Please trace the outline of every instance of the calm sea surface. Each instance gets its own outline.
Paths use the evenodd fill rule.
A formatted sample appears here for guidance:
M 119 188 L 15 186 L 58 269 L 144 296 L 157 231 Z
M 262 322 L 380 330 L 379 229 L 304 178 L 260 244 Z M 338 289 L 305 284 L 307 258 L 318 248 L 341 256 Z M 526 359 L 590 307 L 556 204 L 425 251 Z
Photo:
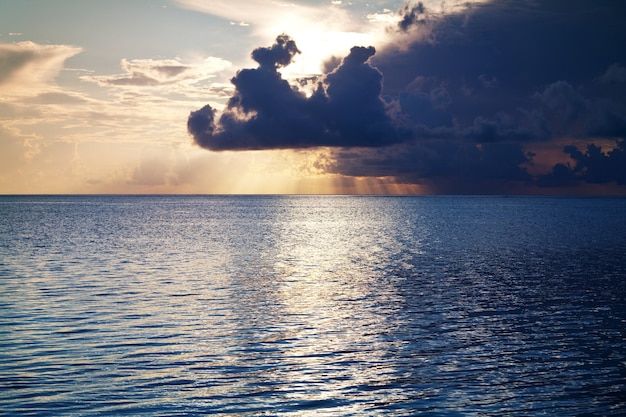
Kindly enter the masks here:
M 626 198 L 441 197 L 73 196 L 0 197 L 0 415 L 190 416 L 195 415 L 363 416 L 626 415 Z

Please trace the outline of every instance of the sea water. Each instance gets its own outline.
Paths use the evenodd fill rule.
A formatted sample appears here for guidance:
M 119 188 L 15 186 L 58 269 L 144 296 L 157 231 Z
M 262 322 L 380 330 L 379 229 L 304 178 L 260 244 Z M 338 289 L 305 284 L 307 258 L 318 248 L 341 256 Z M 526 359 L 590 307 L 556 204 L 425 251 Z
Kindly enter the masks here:
M 4 196 L 0 198 L 0 415 L 192 416 L 196 415 L 361 416 L 626 415 L 626 198 L 266 196 Z

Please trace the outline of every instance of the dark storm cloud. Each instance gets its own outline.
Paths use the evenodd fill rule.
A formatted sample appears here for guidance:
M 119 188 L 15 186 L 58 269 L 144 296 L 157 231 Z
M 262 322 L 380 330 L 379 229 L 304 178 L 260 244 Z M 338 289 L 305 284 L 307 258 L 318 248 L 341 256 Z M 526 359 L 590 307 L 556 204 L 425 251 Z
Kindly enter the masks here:
M 617 138 L 626 136 L 626 113 L 623 102 L 612 100 L 608 97 L 600 97 L 591 99 L 584 96 L 568 83 L 563 81 L 559 81 L 546 88 L 543 92 L 534 94 L 532 98 L 538 105 L 533 111 L 535 121 L 542 124 L 551 137 L 594 137 Z
M 620 46 L 620 39 L 626 39 L 626 3 L 615 1 L 594 2 L 587 0 L 536 2 L 520 0 L 500 0 L 482 5 L 476 5 L 464 12 L 440 18 L 434 26 L 428 42 L 415 42 L 407 50 L 390 48 L 379 52 L 372 62 L 385 76 L 385 94 L 394 97 L 408 90 L 428 94 L 434 89 L 445 86 L 450 100 L 445 110 L 464 128 L 475 123 L 476 118 L 491 119 L 497 113 L 505 113 L 517 123 L 526 125 L 528 131 L 536 131 L 539 139 L 545 139 L 545 131 L 536 127 L 537 118 L 528 118 L 528 113 L 537 110 L 533 96 L 561 80 L 579 91 L 578 96 L 569 96 L 573 100 L 589 100 L 606 99 L 596 79 L 600 78 L 617 82 L 623 77 L 623 66 L 626 61 L 626 50 Z M 624 95 L 612 98 L 624 102 Z M 428 80 L 428 85 L 424 87 L 422 80 Z M 613 103 L 605 103 L 609 108 Z
M 425 13 L 426 13 L 426 9 L 422 1 L 415 5 L 411 5 L 407 4 L 400 9 L 400 13 L 402 18 L 398 24 L 399 29 L 406 32 L 411 26 L 422 23 L 426 20 Z
M 451 141 L 438 141 L 434 142 L 426 141 L 415 146 L 402 156 L 404 163 L 397 166 L 397 171 L 395 175 L 410 181 L 418 181 L 425 178 L 447 177 L 484 178 L 511 180 L 527 179 L 529 175 L 523 170 L 518 168 L 519 164 L 528 160 L 517 144 L 489 144 L 478 147 L 465 143 L 455 143 Z M 392 156 L 391 161 L 398 159 Z
M 617 141 L 617 146 L 611 150 L 606 152 L 601 147 L 594 144 L 588 144 L 584 152 L 573 146 L 569 145 L 564 148 L 564 152 L 570 155 L 571 159 L 576 163 L 572 166 L 563 164 L 556 164 L 550 173 L 539 177 L 538 182 L 539 186 L 551 187 L 576 185 L 582 181 L 593 184 L 616 183 L 620 185 L 626 185 L 626 140 L 621 140 Z
M 309 98 L 285 81 L 276 69 L 289 64 L 299 50 L 288 36 L 280 36 L 272 47 L 256 49 L 252 55 L 260 67 L 241 71 L 231 80 L 236 90 L 222 115 L 208 106 L 191 114 L 187 125 L 196 142 L 207 149 L 244 149 L 336 147 L 334 173 L 353 176 L 391 176 L 405 182 L 422 183 L 457 179 L 490 193 L 494 182 L 555 186 L 605 182 L 623 184 L 623 139 L 626 135 L 626 49 L 621 45 L 626 36 L 626 3 L 616 0 L 554 0 L 547 2 L 524 0 L 499 0 L 473 6 L 453 14 L 431 13 L 420 3 L 410 3 L 398 10 L 398 24 L 392 28 L 404 41 L 402 49 L 391 45 L 375 54 L 373 48 L 356 47 L 339 63 L 337 59 L 326 62 L 327 74 L 319 78 L 318 90 Z M 551 171 L 533 175 L 527 170 L 537 155 L 524 151 L 532 142 L 557 143 L 561 150 L 566 139 L 589 143 L 586 148 L 565 147 L 562 162 L 555 165 Z M 593 141 L 615 139 L 617 148 L 604 152 Z M 600 174 L 599 163 L 606 167 Z
M 571 158 L 576 161 L 576 165 L 572 169 L 573 174 L 587 182 L 594 183 L 599 183 L 616 182 L 619 184 L 626 184 L 626 140 L 621 140 L 614 149 L 608 152 L 604 153 L 601 147 L 591 144 L 587 145 L 587 149 L 584 153 L 572 146 L 568 146 L 563 151 L 570 154 Z
M 496 182 L 530 182 L 532 178 L 525 168 L 519 166 L 530 161 L 530 156 L 525 154 L 519 143 L 490 143 L 477 146 L 471 142 L 460 140 L 424 140 L 386 148 L 350 151 L 337 151 L 334 156 L 337 162 L 332 172 L 353 176 L 373 176 L 377 177 L 392 176 L 405 183 L 421 183 L 452 182 L 456 181 L 464 187 L 469 183 Z M 459 192 L 461 189 L 453 190 L 449 188 L 447 191 Z
M 486 181 L 499 176 L 503 180 L 529 184 L 537 182 L 544 186 L 571 185 L 582 182 L 623 184 L 622 147 L 605 154 L 592 142 L 599 138 L 625 138 L 626 132 L 626 50 L 620 43 L 626 38 L 626 3 L 615 1 L 596 2 L 585 0 L 539 2 L 519 0 L 501 0 L 471 7 L 455 15 L 449 15 L 436 21 L 426 41 L 416 41 L 406 49 L 389 48 L 380 51 L 371 61 L 384 75 L 384 97 L 394 104 L 394 121 L 411 130 L 411 142 L 396 151 L 376 154 L 362 150 L 363 159 L 338 157 L 336 171 L 365 175 L 369 168 L 375 176 L 385 172 L 411 182 L 426 182 L 449 175 L 464 180 Z M 574 168 L 558 163 L 550 173 L 532 178 L 526 167 L 533 163 L 533 155 L 523 151 L 525 145 L 538 141 L 545 143 L 564 138 L 589 141 L 589 147 L 581 152 L 572 146 L 564 149 L 563 159 L 571 158 L 577 163 Z M 400 10 L 402 20 L 398 30 L 403 33 L 422 24 L 416 17 L 428 11 L 407 7 Z M 606 172 L 599 174 L 599 165 L 605 166 Z
M 251 57 L 259 64 L 258 68 L 241 70 L 231 81 L 236 90 L 222 114 L 218 116 L 215 110 L 208 106 L 191 113 L 188 122 L 188 130 L 200 146 L 213 150 L 299 148 L 326 146 L 350 146 L 367 147 L 388 145 L 398 141 L 399 133 L 386 112 L 385 105 L 381 99 L 382 74 L 367 63 L 376 51 L 371 47 L 353 47 L 349 55 L 342 60 L 341 64 L 319 81 L 317 90 L 309 97 L 285 81 L 277 69 L 289 64 L 294 56 L 299 52 L 294 41 L 285 35 L 280 35 L 272 47 L 255 49 Z
M 481 92 L 481 80 L 496 78 L 506 90 L 521 93 L 541 89 L 557 80 L 565 80 L 575 85 L 588 81 L 604 73 L 609 66 L 624 61 L 624 52 L 620 45 L 620 36 L 626 34 L 623 24 L 626 6 L 619 0 L 608 0 L 600 2 L 588 0 L 554 0 L 543 2 L 524 0 L 499 0 L 481 5 L 475 5 L 463 12 L 441 18 L 433 28 L 432 42 L 416 42 L 406 50 L 388 49 L 380 52 L 373 61 L 385 75 L 387 92 L 403 90 L 418 76 L 426 77 L 431 76 L 450 82 L 454 89 L 465 87 L 467 91 Z
M 261 68 L 276 69 L 287 65 L 291 62 L 293 57 L 300 52 L 297 47 L 295 41 L 291 40 L 288 36 L 282 35 L 277 37 L 275 44 L 268 48 L 263 47 L 255 49 L 252 53 L 252 58 L 257 62 Z

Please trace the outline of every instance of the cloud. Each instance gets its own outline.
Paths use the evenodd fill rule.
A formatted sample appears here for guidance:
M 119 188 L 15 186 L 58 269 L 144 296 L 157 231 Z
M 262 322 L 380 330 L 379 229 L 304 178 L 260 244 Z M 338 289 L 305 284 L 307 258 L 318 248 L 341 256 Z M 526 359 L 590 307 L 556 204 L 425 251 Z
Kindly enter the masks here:
M 345 22 L 347 15 L 340 9 L 331 4 L 320 7 L 316 7 L 290 2 L 255 0 L 249 0 L 242 2 L 227 0 L 215 0 L 208 2 L 201 0 L 176 0 L 177 4 L 181 7 L 206 13 L 234 22 L 250 22 L 250 24 L 260 26 L 263 30 L 270 29 L 274 31 L 290 18 L 296 19 L 298 24 L 308 15 L 310 23 L 323 21 L 324 22 L 341 21 Z M 334 15 L 328 14 L 329 10 L 335 11 Z M 282 29 L 290 29 L 286 27 Z
M 415 25 L 422 24 L 426 21 L 426 9 L 423 2 L 419 2 L 414 5 L 407 4 L 402 7 L 401 10 L 402 19 L 399 21 L 398 26 L 399 29 L 406 32 L 409 28 Z
M 65 61 L 81 52 L 81 48 L 65 45 L 42 45 L 27 41 L 7 44 L 0 44 L 0 92 L 6 96 L 23 95 L 31 95 L 41 92 L 42 88 L 50 85 L 61 70 Z
M 384 31 L 385 23 L 358 14 L 364 5 L 348 3 L 319 2 L 315 5 L 310 2 L 291 2 L 258 0 L 242 1 L 218 0 L 209 2 L 200 0 L 177 0 L 176 3 L 181 7 L 209 14 L 223 19 L 229 22 L 241 22 L 250 26 L 245 28 L 254 42 L 249 45 L 251 50 L 259 41 L 263 44 L 272 42 L 278 33 L 287 33 L 297 41 L 302 53 L 282 74 L 287 78 L 295 78 L 320 73 L 321 63 L 332 56 L 345 56 L 353 45 L 373 45 Z
M 499 111 L 511 112 L 523 105 L 527 105 L 531 95 L 558 81 L 565 81 L 576 88 L 605 73 L 610 66 L 626 62 L 626 54 L 616 41 L 626 35 L 626 28 L 621 23 L 626 14 L 624 4 L 614 1 L 598 3 L 589 0 L 555 1 L 539 3 L 525 0 L 500 0 L 473 6 L 464 10 L 433 19 L 432 32 L 427 42 L 418 36 L 407 49 L 399 49 L 392 43 L 386 48 L 381 48 L 371 62 L 378 67 L 385 76 L 385 94 L 395 95 L 410 88 L 416 78 L 430 79 L 432 84 L 445 85 L 452 100 L 451 112 L 456 113 L 460 121 L 470 122 L 478 116 Z M 485 80 L 497 80 L 491 88 L 485 87 Z
M 531 176 L 523 165 L 531 161 L 531 157 L 525 153 L 519 143 L 491 143 L 479 145 L 460 140 L 422 140 L 384 148 L 371 149 L 336 150 L 333 155 L 334 162 L 332 172 L 339 174 L 357 177 L 394 177 L 399 183 L 424 184 L 446 184 L 446 192 L 464 192 L 471 184 L 472 192 L 484 192 L 497 184 L 510 186 L 513 182 L 531 182 Z
M 534 111 L 536 116 L 553 137 L 581 137 L 585 138 L 602 137 L 609 138 L 626 136 L 626 110 L 624 102 L 617 102 L 605 97 L 589 98 L 584 96 L 568 83 L 563 81 L 557 81 L 546 88 L 543 92 L 534 94 L 533 97 L 539 105 Z
M 219 58 L 210 57 L 199 63 L 189 64 L 177 59 L 158 60 L 148 59 L 122 60 L 121 66 L 125 73 L 120 75 L 106 76 L 82 76 L 81 79 L 97 83 L 103 86 L 130 87 L 152 87 L 186 83 L 193 83 L 211 78 L 220 72 L 230 67 L 232 63 Z
M 228 20 L 239 21 L 256 22 L 271 14 L 271 11 L 276 11 L 278 8 L 276 3 L 259 0 L 251 0 L 244 3 L 225 0 L 218 0 L 207 2 L 200 0 L 176 0 L 176 3 L 181 7 L 202 12 L 220 17 Z
M 607 70 L 600 79 L 603 83 L 611 85 L 620 84 L 626 84 L 626 68 L 621 65 L 617 64 L 612 64 Z
M 170 168 L 167 160 L 164 160 L 163 156 L 159 154 L 153 155 L 142 155 L 139 161 L 139 165 L 132 171 L 131 177 L 128 181 L 128 184 L 132 185 L 155 186 L 163 185 L 167 184 L 168 176 Z
M 367 62 L 376 53 L 373 47 L 354 47 L 334 71 L 319 79 L 315 92 L 309 97 L 287 82 L 277 70 L 290 64 L 293 58 L 299 51 L 294 41 L 286 35 L 280 35 L 271 47 L 254 49 L 251 56 L 258 64 L 258 68 L 241 70 L 231 81 L 236 90 L 221 116 L 209 105 L 191 114 L 188 120 L 188 129 L 197 144 L 210 150 L 305 148 L 325 146 L 382 146 L 399 141 L 399 132 L 392 124 L 380 95 L 382 88 L 382 75 Z
M 22 103 L 32 104 L 55 105 L 72 105 L 87 104 L 89 101 L 85 98 L 79 95 L 66 92 L 45 92 L 30 98 L 26 98 L 22 100 Z
M 112 76 L 92 77 L 90 83 L 80 82 L 85 70 L 66 71 L 67 59 L 79 53 L 81 48 L 64 45 L 41 45 L 31 42 L 0 44 L 0 141 L 4 142 L 3 149 L 11 150 L 9 158 L 29 167 L 23 170 L 32 176 L 42 173 L 52 178 L 51 172 L 58 172 L 75 168 L 73 156 L 64 154 L 80 144 L 82 150 L 94 144 L 104 145 L 91 154 L 96 156 L 87 163 L 85 170 L 93 180 L 113 169 L 123 158 L 132 158 L 123 154 L 131 146 L 147 147 L 163 145 L 191 147 L 184 126 L 179 121 L 185 119 L 190 109 L 201 105 L 206 100 L 219 103 L 228 92 L 232 94 L 233 86 L 215 85 L 213 75 L 231 65 L 226 61 L 215 58 L 200 60 L 167 59 L 161 60 L 126 60 L 124 74 Z M 123 176 L 132 185 L 147 182 L 155 166 L 146 160 L 138 169 L 134 177 Z M 10 168 L 14 164 L 5 164 L 0 171 L 0 177 L 17 178 L 19 170 Z M 68 180 L 81 191 L 81 176 L 72 174 Z M 26 191 L 45 192 L 45 188 L 33 188 L 20 181 Z M 139 85 L 142 77 L 154 80 L 148 88 Z M 15 190 L 9 179 L 1 184 L 4 189 Z M 107 89 L 104 95 L 95 82 Z M 99 162 L 97 172 L 94 166 L 94 160 Z M 56 181 L 66 181 L 59 176 Z M 132 166 L 130 162 L 123 163 Z
M 450 12 L 429 2 L 408 4 L 400 8 L 393 20 L 385 13 L 389 36 L 402 42 L 390 41 L 379 49 L 357 46 L 342 60 L 327 60 L 326 73 L 308 80 L 309 92 L 282 76 L 299 54 L 298 47 L 285 48 L 291 38 L 279 38 L 273 47 L 256 49 L 252 55 L 259 68 L 242 70 L 231 80 L 236 90 L 221 114 L 209 105 L 190 114 L 187 127 L 198 145 L 213 150 L 331 147 L 331 173 L 354 177 L 389 177 L 410 184 L 429 184 L 441 190 L 493 192 L 512 187 L 614 183 L 623 184 L 619 167 L 626 130 L 626 52 L 617 40 L 626 38 L 626 6 L 616 0 L 599 3 L 588 0 L 537 2 L 526 0 L 503 0 L 454 6 Z M 527 149 L 549 150 L 551 157 L 569 140 L 587 144 L 584 153 L 567 146 L 551 172 L 538 172 L 533 159 L 547 161 Z M 593 142 L 615 140 L 619 146 L 605 153 Z M 612 167 L 609 173 L 598 173 L 602 164 Z
M 538 182 L 540 186 L 549 187 L 575 185 L 581 182 L 596 184 L 615 183 L 621 185 L 626 185 L 626 139 L 617 140 L 616 146 L 608 152 L 603 152 L 602 147 L 594 144 L 588 144 L 584 152 L 580 150 L 575 146 L 569 145 L 564 148 L 564 152 L 570 155 L 571 159 L 575 162 L 574 166 L 563 164 L 555 164 L 550 173 L 540 176 Z
M 475 188 L 489 193 L 496 189 L 491 182 L 498 176 L 511 185 L 555 185 L 568 186 L 585 183 L 620 182 L 619 164 L 610 161 L 620 161 L 618 149 L 603 154 L 593 142 L 599 139 L 613 138 L 617 140 L 626 136 L 626 94 L 625 71 L 626 53 L 617 40 L 626 37 L 626 27 L 621 23 L 626 17 L 626 6 L 616 1 L 599 3 L 585 0 L 543 2 L 500 0 L 472 6 L 444 16 L 430 13 L 431 7 L 414 3 L 401 8 L 398 13 L 402 20 L 394 27 L 403 43 L 391 42 L 370 60 L 384 75 L 383 97 L 393 106 L 393 122 L 412 131 L 407 143 L 381 150 L 354 150 L 348 153 L 336 152 L 335 172 L 361 176 L 393 175 L 400 180 L 420 183 L 439 182 L 441 189 L 451 190 L 442 180 L 446 175 L 461 183 L 470 180 Z M 561 144 L 566 139 L 588 142 L 584 158 L 567 146 L 561 161 L 548 173 L 529 175 L 534 156 L 523 149 L 534 142 Z M 602 160 L 610 173 L 598 174 Z M 574 159 L 576 166 L 570 169 L 567 159 Z

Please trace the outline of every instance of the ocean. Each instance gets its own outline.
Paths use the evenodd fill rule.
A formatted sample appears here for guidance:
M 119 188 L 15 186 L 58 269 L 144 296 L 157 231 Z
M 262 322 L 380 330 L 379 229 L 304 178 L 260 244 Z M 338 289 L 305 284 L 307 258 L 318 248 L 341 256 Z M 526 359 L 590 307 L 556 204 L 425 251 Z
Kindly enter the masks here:
M 495 415 L 626 416 L 626 198 L 433 196 L 405 197 L 368 196 L 0 196 L 0 415 L 41 416 L 198 416 L 202 415 L 273 416 L 480 416 Z

